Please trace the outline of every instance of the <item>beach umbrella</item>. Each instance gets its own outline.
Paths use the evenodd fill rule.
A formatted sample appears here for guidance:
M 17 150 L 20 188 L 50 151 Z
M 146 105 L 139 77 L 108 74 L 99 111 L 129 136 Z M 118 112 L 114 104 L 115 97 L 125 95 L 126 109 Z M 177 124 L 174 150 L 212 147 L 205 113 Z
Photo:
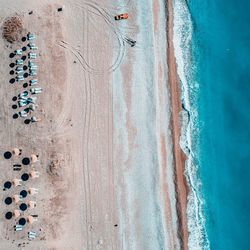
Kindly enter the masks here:
M 27 210 L 27 206 L 28 207 L 25 203 L 21 203 L 23 204 L 20 204 L 19 208 L 22 212 L 23 211 Z
M 4 184 L 4 188 L 6 189 L 10 189 L 12 185 L 13 184 L 9 181 L 6 181 Z
M 15 194 L 14 196 L 13 194 L 12 200 L 16 203 L 17 203 L 22 200 L 20 196 L 20 195 Z
M 38 193 L 38 189 L 34 188 L 30 188 L 29 187 L 28 192 L 30 195 L 34 195 Z
M 28 208 L 30 209 L 34 209 L 36 206 L 36 202 L 34 201 L 29 201 L 28 204 Z
M 21 185 L 21 181 L 23 180 L 19 179 L 14 179 L 13 178 L 12 183 L 15 187 Z
M 26 224 L 26 219 L 24 218 L 20 218 L 19 221 L 19 225 L 23 225 L 22 226 Z
M 6 159 L 10 159 L 12 157 L 12 153 L 8 151 L 7 150 L 4 154 L 4 158 Z
M 38 220 L 36 219 L 32 216 L 28 216 L 27 219 L 28 223 L 32 224 L 34 222 Z
M 37 171 L 31 171 L 30 170 L 29 175 L 31 178 L 35 178 L 39 177 L 39 172 Z
M 26 190 L 22 190 L 20 193 L 20 195 L 24 198 L 27 196 L 28 192 Z
M 7 197 L 6 199 L 5 197 L 5 203 L 6 205 L 10 205 L 12 202 L 12 198 L 11 197 Z
M 32 153 L 30 159 L 31 157 L 31 163 L 34 163 L 38 161 L 38 159 L 37 155 L 33 154 Z
M 25 165 L 29 165 L 30 163 L 30 159 L 27 157 L 26 157 L 22 159 L 22 164 Z
M 25 173 L 21 176 L 21 178 L 23 181 L 27 181 L 29 178 L 29 174 Z
M 12 152 L 14 156 L 19 156 L 21 152 L 21 150 L 17 148 L 13 148 Z
M 11 219 L 13 215 L 12 212 L 8 212 L 5 214 L 5 218 L 8 220 L 10 220 Z
M 14 210 L 13 214 L 14 218 L 18 218 L 20 215 L 20 211 L 18 210 Z

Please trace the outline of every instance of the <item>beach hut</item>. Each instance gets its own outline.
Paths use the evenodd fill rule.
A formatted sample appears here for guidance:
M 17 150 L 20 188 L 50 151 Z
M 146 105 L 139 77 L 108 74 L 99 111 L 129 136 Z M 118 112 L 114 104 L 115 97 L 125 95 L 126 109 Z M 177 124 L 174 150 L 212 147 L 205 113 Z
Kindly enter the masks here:
M 12 199 L 14 203 L 19 203 L 17 202 L 22 201 L 22 196 L 16 194 L 14 195 L 13 195 Z
M 34 195 L 38 194 L 38 189 L 36 188 L 30 188 L 29 187 L 28 192 L 30 195 Z
M 17 148 L 13 148 L 12 150 L 12 154 L 15 156 L 17 156 L 21 155 L 22 151 L 22 150 Z
M 36 206 L 36 202 L 34 201 L 29 201 L 28 204 L 27 204 L 29 209 L 34 209 Z
M 15 187 L 17 186 L 21 186 L 21 184 L 22 180 L 20 179 L 14 179 L 13 178 L 12 183 Z
M 14 218 L 18 218 L 20 215 L 20 210 L 14 210 L 13 214 Z
M 31 158 L 31 163 L 34 163 L 38 161 L 38 156 L 34 154 L 31 154 L 30 160 Z
M 29 175 L 32 179 L 40 177 L 38 176 L 41 174 L 37 171 L 31 171 L 30 170 Z

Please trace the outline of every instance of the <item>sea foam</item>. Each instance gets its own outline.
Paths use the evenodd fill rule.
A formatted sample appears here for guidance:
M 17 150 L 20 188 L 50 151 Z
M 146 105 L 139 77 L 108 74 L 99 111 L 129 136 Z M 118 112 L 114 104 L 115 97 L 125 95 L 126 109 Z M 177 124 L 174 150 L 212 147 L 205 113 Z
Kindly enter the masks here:
M 187 208 L 187 213 L 189 237 L 188 244 L 190 249 L 210 249 L 205 226 L 205 220 L 203 210 L 203 202 L 201 190 L 201 183 L 198 177 L 198 165 L 196 160 L 197 156 L 197 148 L 199 129 L 197 118 L 196 101 L 199 87 L 193 76 L 195 71 L 195 65 L 191 60 L 191 45 L 193 29 L 192 28 L 192 22 L 186 1 L 184 0 L 175 0 L 173 5 L 174 11 L 174 38 L 173 36 L 175 54 L 177 65 L 177 72 L 181 82 L 181 98 L 184 111 L 180 113 L 182 122 L 180 145 L 187 156 L 187 160 L 185 166 L 185 173 L 189 187 L 188 203 Z

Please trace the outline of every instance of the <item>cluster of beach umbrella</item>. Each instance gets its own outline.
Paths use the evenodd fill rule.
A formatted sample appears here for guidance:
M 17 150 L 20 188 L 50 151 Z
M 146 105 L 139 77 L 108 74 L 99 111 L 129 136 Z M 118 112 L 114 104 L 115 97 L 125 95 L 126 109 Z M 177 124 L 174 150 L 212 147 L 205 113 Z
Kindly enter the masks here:
M 10 58 L 15 58 L 16 60 L 10 64 L 10 68 L 14 68 L 10 71 L 10 75 L 15 75 L 15 77 L 11 78 L 9 82 L 12 84 L 16 82 L 20 84 L 21 82 L 24 89 L 29 87 L 29 89 L 23 91 L 16 96 L 12 97 L 12 101 L 15 102 L 11 107 L 15 110 L 19 108 L 19 111 L 13 114 L 13 119 L 17 119 L 18 117 L 27 118 L 30 114 L 30 119 L 25 119 L 24 123 L 28 124 L 31 122 L 37 122 L 41 120 L 33 115 L 33 113 L 38 105 L 36 105 L 37 97 L 33 95 L 41 94 L 43 88 L 35 86 L 38 84 L 38 79 L 36 79 L 38 66 L 33 62 L 37 58 L 37 54 L 35 52 L 38 48 L 33 41 L 36 35 L 28 33 L 27 36 L 22 38 L 23 43 L 24 42 L 28 41 L 27 46 L 17 49 L 12 53 L 10 54 Z
M 12 187 L 14 187 L 12 194 L 5 197 L 4 202 L 7 207 L 11 207 L 14 209 L 11 209 L 5 213 L 5 219 L 8 220 L 15 219 L 14 231 L 22 231 L 25 225 L 34 223 L 37 219 L 38 215 L 32 215 L 30 214 L 26 215 L 27 212 L 30 213 L 30 211 L 36 207 L 36 201 L 33 200 L 33 197 L 38 193 L 38 189 L 33 187 L 27 188 L 26 182 L 30 179 L 34 179 L 39 177 L 40 173 L 34 170 L 25 171 L 18 177 L 20 178 L 15 178 L 9 181 L 5 181 L 3 191 L 11 190 Z M 18 171 L 22 170 L 22 165 L 31 167 L 35 163 L 38 161 L 38 155 L 32 154 L 31 153 L 30 157 L 23 157 L 21 161 L 23 164 L 14 164 L 13 169 Z M 14 158 L 16 161 L 22 154 L 22 149 L 15 148 L 11 151 L 7 151 L 3 154 L 5 159 L 9 159 Z M 28 238 L 33 240 L 36 236 L 36 232 L 28 232 Z M 24 187 L 19 190 L 19 186 Z

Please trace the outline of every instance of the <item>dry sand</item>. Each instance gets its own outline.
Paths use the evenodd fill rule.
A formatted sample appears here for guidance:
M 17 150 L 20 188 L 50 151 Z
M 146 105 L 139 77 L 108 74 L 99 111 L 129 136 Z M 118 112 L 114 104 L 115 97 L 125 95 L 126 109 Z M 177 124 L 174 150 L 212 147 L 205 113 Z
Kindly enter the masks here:
M 175 194 L 170 116 L 169 92 L 166 84 L 167 78 L 166 53 L 162 55 L 162 49 L 166 51 L 166 44 L 162 43 L 161 30 L 164 14 L 159 15 L 164 1 L 147 2 L 143 9 L 132 0 L 122 2 L 104 0 L 97 4 L 93 1 L 48 1 L 35 1 L 25 0 L 21 3 L 15 0 L 6 1 L 0 0 L 0 24 L 10 15 L 18 15 L 23 21 L 25 34 L 29 31 L 37 36 L 35 42 L 39 48 L 37 61 L 39 86 L 45 91 L 38 96 L 38 106 L 35 115 L 43 120 L 39 123 L 25 125 L 22 118 L 13 119 L 12 98 L 23 90 L 20 84 L 10 84 L 9 65 L 13 60 L 9 58 L 9 54 L 24 44 L 20 42 L 10 45 L 0 37 L 0 72 L 1 76 L 0 95 L 2 102 L 0 109 L 0 135 L 1 141 L 0 154 L 16 146 L 23 149 L 23 156 L 28 156 L 32 153 L 39 154 L 40 161 L 33 166 L 24 168 L 21 172 L 12 171 L 12 164 L 20 162 L 21 157 L 9 160 L 0 159 L 1 167 L 0 182 L 17 177 L 28 168 L 37 169 L 41 174 L 40 178 L 26 182 L 24 186 L 0 192 L 1 201 L 8 195 L 12 195 L 29 186 L 40 188 L 36 198 L 37 206 L 31 214 L 39 214 L 38 221 L 28 226 L 21 233 L 14 233 L 13 228 L 15 220 L 8 221 L 4 219 L 4 213 L 15 208 L 13 204 L 8 207 L 2 202 L 0 211 L 0 249 L 39 249 L 43 250 L 118 249 L 158 249 L 159 246 L 165 249 L 177 249 L 181 246 L 178 233 L 177 215 L 180 216 L 181 226 L 179 232 L 183 238 L 183 245 L 186 245 L 187 235 L 185 231 L 185 208 L 186 194 L 183 176 L 183 156 L 178 146 L 179 129 L 174 129 L 174 159 L 176 166 L 177 197 Z M 150 87 L 141 88 L 141 82 L 138 81 L 138 93 L 147 98 L 144 113 L 137 109 L 138 98 L 134 92 L 135 86 L 134 63 L 137 59 L 137 55 L 143 55 L 142 60 L 152 57 L 148 64 L 137 66 L 146 69 L 145 79 Z M 173 128 L 179 128 L 178 116 L 181 104 L 172 100 L 179 100 L 173 55 L 170 48 L 169 55 L 173 119 Z M 130 16 L 126 25 L 113 22 L 113 14 L 128 11 Z M 138 39 L 138 46 L 131 48 L 125 43 L 121 34 L 122 29 L 126 31 L 124 35 Z M 142 38 L 148 33 L 153 39 L 153 50 L 145 54 L 146 44 Z M 136 17 L 139 11 L 144 13 L 148 7 L 151 11 L 148 15 L 148 23 L 142 24 Z M 38 238 L 32 242 L 27 240 L 27 230 L 38 231 Z M 154 67 L 152 84 L 146 74 L 151 75 L 148 67 Z M 138 138 L 146 138 L 146 151 Z M 136 123 L 136 118 L 147 122 L 142 126 Z M 137 159 L 140 155 L 145 156 L 145 163 Z M 57 7 L 65 6 L 62 12 L 58 12 Z M 120 98 L 119 87 L 120 85 L 124 98 Z M 152 29 L 147 30 L 147 24 L 152 25 Z M 126 139 L 121 133 L 126 130 Z M 127 142 L 128 150 L 124 147 Z M 121 29 L 115 25 L 122 25 Z

